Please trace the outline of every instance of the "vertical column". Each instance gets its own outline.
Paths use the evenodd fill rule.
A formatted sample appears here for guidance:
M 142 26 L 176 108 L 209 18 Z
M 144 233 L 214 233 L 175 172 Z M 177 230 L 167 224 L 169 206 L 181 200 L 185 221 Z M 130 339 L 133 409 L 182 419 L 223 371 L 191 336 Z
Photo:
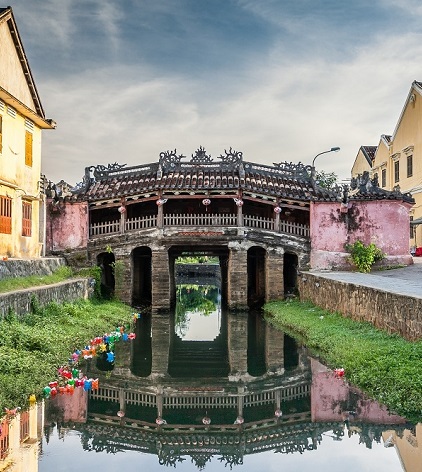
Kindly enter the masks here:
M 116 254 L 115 259 L 114 271 L 115 287 L 115 294 L 117 298 L 126 303 L 131 304 L 132 300 L 132 289 L 131 266 L 131 260 L 130 256 L 117 256 Z
M 248 312 L 240 312 L 238 313 L 228 313 L 228 349 L 230 373 L 229 377 L 236 379 L 240 376 L 247 374 L 247 358 L 248 336 Z
M 270 323 L 265 323 L 265 335 L 266 339 L 265 346 L 265 352 L 266 368 L 269 373 L 277 373 L 282 374 L 284 371 L 284 332 L 281 331 L 272 326 Z
M 152 249 L 152 310 L 169 309 L 170 307 L 170 282 L 169 259 L 167 248 Z
M 247 274 L 247 250 L 239 245 L 236 247 L 230 248 L 228 267 L 228 291 L 227 295 L 228 301 L 228 305 L 230 309 L 248 309 L 247 290 L 248 277 Z
M 170 330 L 169 315 L 167 314 L 153 313 L 151 320 L 152 348 L 152 356 L 151 375 L 156 376 L 167 376 L 169 359 L 170 339 Z
M 284 286 L 283 265 L 284 251 L 280 247 L 275 249 L 268 249 L 266 259 L 266 302 L 281 299 L 284 297 Z

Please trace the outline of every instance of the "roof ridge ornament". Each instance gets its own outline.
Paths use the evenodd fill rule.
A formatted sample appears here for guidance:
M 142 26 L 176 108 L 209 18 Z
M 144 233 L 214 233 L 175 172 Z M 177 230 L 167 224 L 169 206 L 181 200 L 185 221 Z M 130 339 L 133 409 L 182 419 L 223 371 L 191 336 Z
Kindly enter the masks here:
M 159 167 L 165 170 L 174 170 L 179 168 L 181 163 L 181 159 L 187 157 L 181 154 L 179 155 L 176 154 L 176 150 L 175 148 L 173 152 L 168 150 L 160 153 L 159 163 Z
M 226 149 L 224 151 L 226 155 L 224 157 L 221 153 L 221 155 L 217 157 L 222 160 L 221 165 L 222 163 L 222 167 L 229 167 L 234 168 L 238 167 L 242 164 L 243 160 L 243 152 L 237 151 L 236 151 L 230 147 L 228 152 Z
M 284 161 L 285 162 L 275 163 L 274 164 L 275 167 L 282 172 L 292 177 L 309 179 L 311 176 L 312 166 L 304 164 L 300 162 L 296 163 Z
M 195 154 L 192 154 L 190 163 L 198 165 L 200 164 L 213 162 L 213 160 L 211 157 L 211 155 L 207 155 L 204 147 L 200 146 L 198 150 L 196 150 Z

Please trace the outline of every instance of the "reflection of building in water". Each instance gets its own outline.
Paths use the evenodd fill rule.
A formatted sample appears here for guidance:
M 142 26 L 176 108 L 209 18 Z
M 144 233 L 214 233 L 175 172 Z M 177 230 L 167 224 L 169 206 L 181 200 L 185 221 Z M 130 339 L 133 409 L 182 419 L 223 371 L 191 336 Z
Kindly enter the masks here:
M 15 472 L 34 472 L 38 471 L 38 459 L 39 455 L 38 440 L 42 436 L 43 423 L 44 403 L 37 405 L 33 405 L 26 411 L 18 411 L 13 415 L 8 415 L 0 420 L 0 471 Z
M 80 431 L 83 448 L 87 450 L 114 452 L 126 450 L 134 450 L 157 455 L 160 464 L 172 465 L 190 458 L 201 469 L 214 455 L 227 465 L 242 464 L 244 456 L 270 450 L 281 453 L 303 452 L 316 449 L 326 434 L 340 440 L 346 435 L 358 435 L 363 447 L 371 447 L 374 442 L 381 442 L 383 433 L 391 430 L 401 438 L 408 427 L 401 418 L 391 415 L 379 406 L 374 406 L 317 362 L 307 357 L 306 352 L 281 333 L 251 314 L 227 314 L 225 326 L 228 349 L 227 364 L 228 375 L 203 377 L 170 375 L 173 330 L 165 316 L 157 315 L 140 322 L 150 326 L 150 374 L 142 376 L 133 374 L 134 358 L 142 351 L 137 343 L 143 343 L 141 336 L 131 348 L 125 343 L 115 345 L 123 352 L 116 352 L 116 365 L 111 375 L 102 373 L 92 365 L 88 376 L 100 376 L 100 389 L 89 393 L 87 414 L 82 423 L 72 426 Z M 80 404 L 74 412 L 77 417 L 85 407 Z M 180 373 L 176 368 L 174 374 Z
M 385 447 L 395 447 L 400 459 L 404 471 L 408 472 L 419 471 L 422 469 L 422 422 L 413 427 L 410 427 L 399 432 L 394 429 L 383 431 L 383 438 Z

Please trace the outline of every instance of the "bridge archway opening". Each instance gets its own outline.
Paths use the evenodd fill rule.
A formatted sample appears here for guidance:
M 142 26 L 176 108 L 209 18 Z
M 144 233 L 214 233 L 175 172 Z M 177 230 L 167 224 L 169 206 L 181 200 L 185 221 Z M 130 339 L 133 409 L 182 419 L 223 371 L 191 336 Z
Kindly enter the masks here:
M 174 246 L 169 249 L 170 282 L 171 294 L 171 302 L 174 307 L 176 300 L 176 280 L 181 270 L 176 270 L 176 261 L 179 262 L 185 261 L 193 266 L 195 259 L 200 260 L 202 264 L 214 265 L 217 263 L 219 267 L 219 275 L 215 281 L 219 286 L 223 305 L 227 299 L 227 274 L 229 251 L 227 247 L 215 246 Z M 208 275 L 212 278 L 212 270 Z M 204 273 L 206 279 L 208 274 Z M 194 273 L 190 275 L 196 275 Z M 193 271 L 195 272 L 194 266 Z
M 113 296 L 115 288 L 115 280 L 113 268 L 113 264 L 115 261 L 115 255 L 111 252 L 104 252 L 97 255 L 97 266 L 101 268 L 101 282 L 100 288 L 101 296 L 105 298 L 110 298 Z
M 284 282 L 284 292 L 285 296 L 296 294 L 297 290 L 297 279 L 298 257 L 295 253 L 285 253 L 284 256 L 283 274 Z
M 132 253 L 132 305 L 135 306 L 150 304 L 152 297 L 152 252 L 150 248 L 141 246 L 134 249 Z
M 266 271 L 265 273 L 266 265 L 265 266 L 266 258 L 266 250 L 261 247 L 255 246 L 248 249 L 247 262 L 248 291 L 247 295 L 248 299 L 248 305 L 253 306 L 262 305 L 265 300 L 265 281 Z

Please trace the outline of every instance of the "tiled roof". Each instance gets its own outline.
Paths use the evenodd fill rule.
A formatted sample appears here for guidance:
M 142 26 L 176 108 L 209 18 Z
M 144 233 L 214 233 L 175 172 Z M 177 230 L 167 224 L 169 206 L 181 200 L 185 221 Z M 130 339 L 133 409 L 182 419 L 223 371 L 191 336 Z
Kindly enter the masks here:
M 310 169 L 302 165 L 284 163 L 272 166 L 267 166 L 250 162 L 243 162 L 239 165 L 226 165 L 212 162 L 195 165 L 188 163 L 179 165 L 174 168 L 161 169 L 159 163 L 129 168 L 120 168 L 115 171 L 109 171 L 97 176 L 94 182 L 82 193 L 87 200 L 94 201 L 140 195 L 160 191 L 164 193 L 183 192 L 227 192 L 235 194 L 239 191 L 280 198 L 305 201 L 318 200 L 336 200 L 332 193 L 324 189 L 317 187 L 310 177 Z
M 372 164 L 375 157 L 376 149 L 377 151 L 377 146 L 361 146 L 362 151 L 369 165 L 372 167 Z
M 303 202 L 320 201 L 371 200 L 392 199 L 413 202 L 412 198 L 397 191 L 391 192 L 381 189 L 376 182 L 371 181 L 368 171 L 352 180 L 351 191 L 341 186 L 328 190 L 317 185 L 313 176 L 315 170 L 310 166 L 285 162 L 270 166 L 243 160 L 242 153 L 230 150 L 225 156 L 218 156 L 223 162 L 214 162 L 201 147 L 188 163 L 181 160 L 186 157 L 181 155 L 177 156 L 175 151 L 161 153 L 159 162 L 131 167 L 116 164 L 86 168 L 84 181 L 72 190 L 73 198 L 95 202 L 140 196 L 151 196 L 177 194 L 186 195 L 225 194 L 236 196 L 241 194 L 259 198 L 267 197 L 271 200 L 289 200 Z M 370 153 L 374 152 L 376 146 L 364 146 Z

